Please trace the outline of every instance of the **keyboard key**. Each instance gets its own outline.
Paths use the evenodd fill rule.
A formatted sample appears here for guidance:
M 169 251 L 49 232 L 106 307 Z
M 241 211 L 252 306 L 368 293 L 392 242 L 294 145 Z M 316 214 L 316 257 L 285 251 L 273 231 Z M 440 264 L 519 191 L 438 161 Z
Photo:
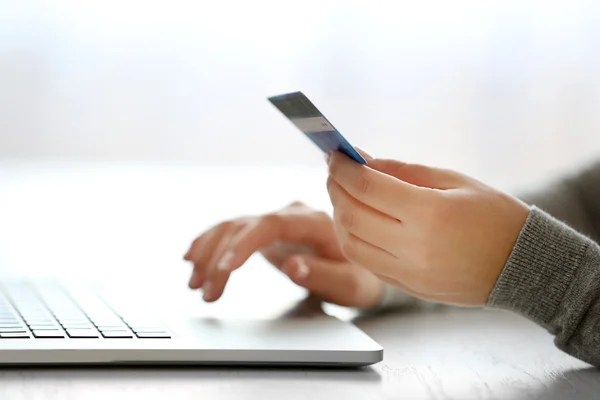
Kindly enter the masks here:
M 155 325 L 160 324 L 158 323 L 160 322 L 153 318 L 150 319 L 146 318 L 139 318 L 132 317 L 128 318 L 123 318 L 123 320 L 127 323 L 137 325 Z
M 171 337 L 168 333 L 164 332 L 136 332 L 136 336 L 141 339 L 152 338 L 171 338 Z
M 115 326 L 117 325 L 113 326 L 97 326 L 97 329 L 102 332 L 105 331 L 129 331 L 128 327 L 124 325 Z
M 143 329 L 137 328 L 132 328 L 131 330 L 137 334 L 138 333 L 166 333 L 166 330 L 161 328 L 141 328 Z
M 85 317 L 72 317 L 74 318 L 63 317 L 59 315 L 57 315 L 56 318 L 59 322 L 64 323 L 74 323 L 85 322 L 89 322 L 89 319 Z
M 114 321 L 100 321 L 92 320 L 93 323 L 97 326 L 127 326 L 126 324 L 119 320 Z
M 0 324 L 17 323 L 21 321 L 17 318 L 3 318 L 1 319 L 0 320 Z
M 63 332 L 59 330 L 35 330 L 34 329 L 33 334 L 36 338 L 63 338 L 65 337 L 64 332 Z
M 42 311 L 28 312 L 24 310 L 20 309 L 20 314 L 25 318 L 52 318 L 52 316 L 49 312 L 45 311 Z
M 55 323 L 57 322 L 53 319 L 49 318 L 23 318 L 24 322 L 28 324 L 29 325 L 42 324 L 46 324 Z
M 91 322 L 65 322 L 61 325 L 66 329 L 93 329 L 94 327 Z
M 29 328 L 31 330 L 63 330 L 57 325 L 30 325 Z
M 94 330 L 90 329 L 69 329 L 68 328 L 67 333 L 71 338 L 98 338 L 99 336 L 98 332 Z
M 59 316 L 58 315 L 56 319 L 61 323 L 80 323 L 89 322 L 89 320 L 88 319 L 83 317 L 77 318 L 62 318 Z
M 49 315 L 29 315 L 23 314 L 22 317 L 25 321 L 53 321 L 56 319 Z
M 60 323 L 67 324 L 74 324 L 89 323 L 90 321 L 86 318 L 71 319 L 57 318 L 57 319 Z
M 103 331 L 101 335 L 105 338 L 133 338 L 133 334 L 129 332 L 125 331 Z
M 0 332 L 0 339 L 25 339 L 30 338 L 30 335 L 26 332 Z
M 108 326 L 125 325 L 122 320 L 116 319 L 97 319 L 91 318 L 91 321 L 97 326 L 103 325 L 104 326 Z
M 50 314 L 48 310 L 44 307 L 34 308 L 27 308 L 22 306 L 18 304 L 18 308 L 20 313 L 23 315 L 48 315 Z
M 0 330 L 5 329 L 10 329 L 19 328 L 23 329 L 26 327 L 22 324 L 16 323 L 12 324 L 0 324 Z
M 162 331 L 166 330 L 165 329 L 165 328 L 158 324 L 139 324 L 137 325 L 133 324 L 129 324 L 129 326 L 133 329 L 137 329 L 141 330 L 148 329 L 158 329 Z
M 21 332 L 25 332 L 28 331 L 23 327 L 19 327 L 21 328 L 0 328 L 0 333 Z

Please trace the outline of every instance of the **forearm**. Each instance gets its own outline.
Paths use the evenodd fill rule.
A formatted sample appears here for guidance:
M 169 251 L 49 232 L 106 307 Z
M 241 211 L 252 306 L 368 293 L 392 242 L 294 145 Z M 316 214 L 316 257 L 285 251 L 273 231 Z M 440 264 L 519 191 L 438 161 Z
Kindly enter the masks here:
M 555 336 L 555 344 L 562 350 L 593 365 L 600 366 L 600 245 L 544 212 L 534 207 L 531 212 L 521 232 L 510 257 L 489 299 L 489 307 L 507 309 L 525 316 L 546 329 Z

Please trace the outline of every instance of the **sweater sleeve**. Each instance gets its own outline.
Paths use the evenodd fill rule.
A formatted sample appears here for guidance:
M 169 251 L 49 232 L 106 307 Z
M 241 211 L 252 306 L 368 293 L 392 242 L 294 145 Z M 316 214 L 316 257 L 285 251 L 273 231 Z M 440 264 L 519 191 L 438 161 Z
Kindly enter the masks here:
M 531 211 L 508 260 L 489 298 L 488 307 L 511 310 L 528 318 L 555 335 L 555 345 L 567 353 L 593 365 L 600 366 L 600 246 L 589 238 L 579 233 L 567 225 L 534 206 Z

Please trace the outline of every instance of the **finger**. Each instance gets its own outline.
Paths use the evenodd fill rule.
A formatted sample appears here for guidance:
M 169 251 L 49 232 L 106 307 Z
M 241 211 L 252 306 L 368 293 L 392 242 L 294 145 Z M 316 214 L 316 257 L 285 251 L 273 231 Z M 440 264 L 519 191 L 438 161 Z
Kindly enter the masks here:
M 339 262 L 308 255 L 296 255 L 287 259 L 284 263 L 282 270 L 294 283 L 305 288 L 322 300 L 344 306 L 363 308 L 370 308 L 377 304 L 382 292 L 382 283 L 373 275 L 367 271 L 355 266 L 350 265 L 346 262 Z
M 388 159 L 375 159 L 369 162 L 370 167 L 385 174 L 390 175 L 403 181 L 417 186 L 445 190 L 459 187 L 466 177 L 454 171 L 426 166 L 417 164 L 410 164 Z
M 370 153 L 363 149 L 359 147 L 355 147 L 356 150 L 368 161 L 374 160 L 374 155 L 373 157 Z
M 361 239 L 350 233 L 346 232 L 337 225 L 335 225 L 339 243 L 343 253 L 347 260 L 354 264 L 358 265 L 369 270 L 373 273 L 393 278 L 401 271 L 396 271 L 401 265 L 401 261 L 396 257 L 390 253 Z
M 215 231 L 219 229 L 219 226 L 215 226 L 205 232 L 196 238 L 191 244 L 187 252 L 184 256 L 185 260 L 194 262 L 197 258 L 201 250 L 203 245 L 215 232 Z
M 399 243 L 402 242 L 403 227 L 400 221 L 371 208 L 359 202 L 351 196 L 334 181 L 329 184 L 329 192 L 332 203 L 335 209 L 335 223 L 342 229 L 347 232 L 352 234 L 365 241 L 392 253 L 399 247 Z
M 207 277 L 208 288 L 205 292 L 206 297 L 213 301 L 218 299 L 222 293 L 231 273 L 242 266 L 248 259 L 253 254 L 261 248 L 275 243 L 280 235 L 277 228 L 277 223 L 271 221 L 267 218 L 266 220 L 258 220 L 243 227 L 235 232 L 235 236 L 231 236 L 227 241 L 226 247 L 220 247 L 215 253 L 215 258 L 211 260 Z
M 194 242 L 190 251 L 189 259 L 194 263 L 192 274 L 189 283 L 189 287 L 193 289 L 197 289 L 202 286 L 206 267 L 212 256 L 215 247 L 220 240 L 227 227 L 222 224 L 212 229 Z
M 222 267 L 231 255 L 230 247 L 235 237 L 237 230 L 232 229 L 223 235 L 222 239 L 218 244 L 205 270 L 205 281 L 202 287 L 204 301 L 213 302 L 219 299 L 223 292 L 230 275 L 230 271 Z
M 261 217 L 248 226 L 236 239 L 232 244 L 227 258 L 221 265 L 222 269 L 232 271 L 244 264 L 251 255 L 260 250 L 277 242 L 287 242 L 310 246 L 317 252 L 325 256 L 340 257 L 338 247 L 330 240 L 334 235 L 328 217 L 325 224 L 314 220 L 315 216 L 308 217 L 304 214 L 284 213 L 275 213 Z
M 231 273 L 242 266 L 254 253 L 264 247 L 277 241 L 279 234 L 276 224 L 269 220 L 259 219 L 241 227 L 235 231 L 231 232 L 222 240 L 214 251 L 205 271 L 207 288 L 204 288 L 206 297 L 216 300 L 223 289 Z
M 280 270 L 285 262 L 292 254 L 296 255 L 305 254 L 317 255 L 316 251 L 311 247 L 294 243 L 276 242 L 266 247 L 261 249 L 260 252 L 267 261 Z
M 394 177 L 355 162 L 339 152 L 334 152 L 331 156 L 329 164 L 329 173 L 332 180 L 338 183 L 351 196 L 370 207 L 398 219 L 402 220 L 411 215 L 412 211 L 423 202 L 423 189 L 400 180 Z

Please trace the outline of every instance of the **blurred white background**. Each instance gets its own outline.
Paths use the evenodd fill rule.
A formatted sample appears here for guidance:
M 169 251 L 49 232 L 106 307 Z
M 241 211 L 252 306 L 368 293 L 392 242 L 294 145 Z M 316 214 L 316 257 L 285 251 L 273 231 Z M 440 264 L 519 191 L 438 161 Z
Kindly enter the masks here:
M 330 206 L 325 187 L 325 166 L 320 152 L 267 102 L 266 96 L 302 89 L 351 141 L 380 156 L 456 168 L 507 190 L 520 192 L 600 156 L 600 2 L 550 1 L 374 1 L 310 0 L 296 1 L 234 0 L 190 1 L 93 0 L 52 1 L 0 0 L 0 269 L 92 278 L 104 277 L 134 284 L 137 290 L 155 275 L 163 285 L 171 278 L 184 288 L 189 272 L 181 258 L 192 239 L 215 222 L 242 214 L 268 212 L 297 198 L 321 209 Z M 296 293 L 300 290 L 280 275 L 285 284 L 266 279 L 273 269 L 258 259 L 234 275 L 236 311 L 273 304 L 274 292 Z
M 351 141 L 377 155 L 456 168 L 502 187 L 510 188 L 535 182 L 564 169 L 579 165 L 600 153 L 600 3 L 568 1 L 299 1 L 145 1 L 123 0 L 81 1 L 42 1 L 0 0 L 0 161 L 139 161 L 151 163 L 321 165 L 321 154 L 265 100 L 268 95 L 302 89 Z

